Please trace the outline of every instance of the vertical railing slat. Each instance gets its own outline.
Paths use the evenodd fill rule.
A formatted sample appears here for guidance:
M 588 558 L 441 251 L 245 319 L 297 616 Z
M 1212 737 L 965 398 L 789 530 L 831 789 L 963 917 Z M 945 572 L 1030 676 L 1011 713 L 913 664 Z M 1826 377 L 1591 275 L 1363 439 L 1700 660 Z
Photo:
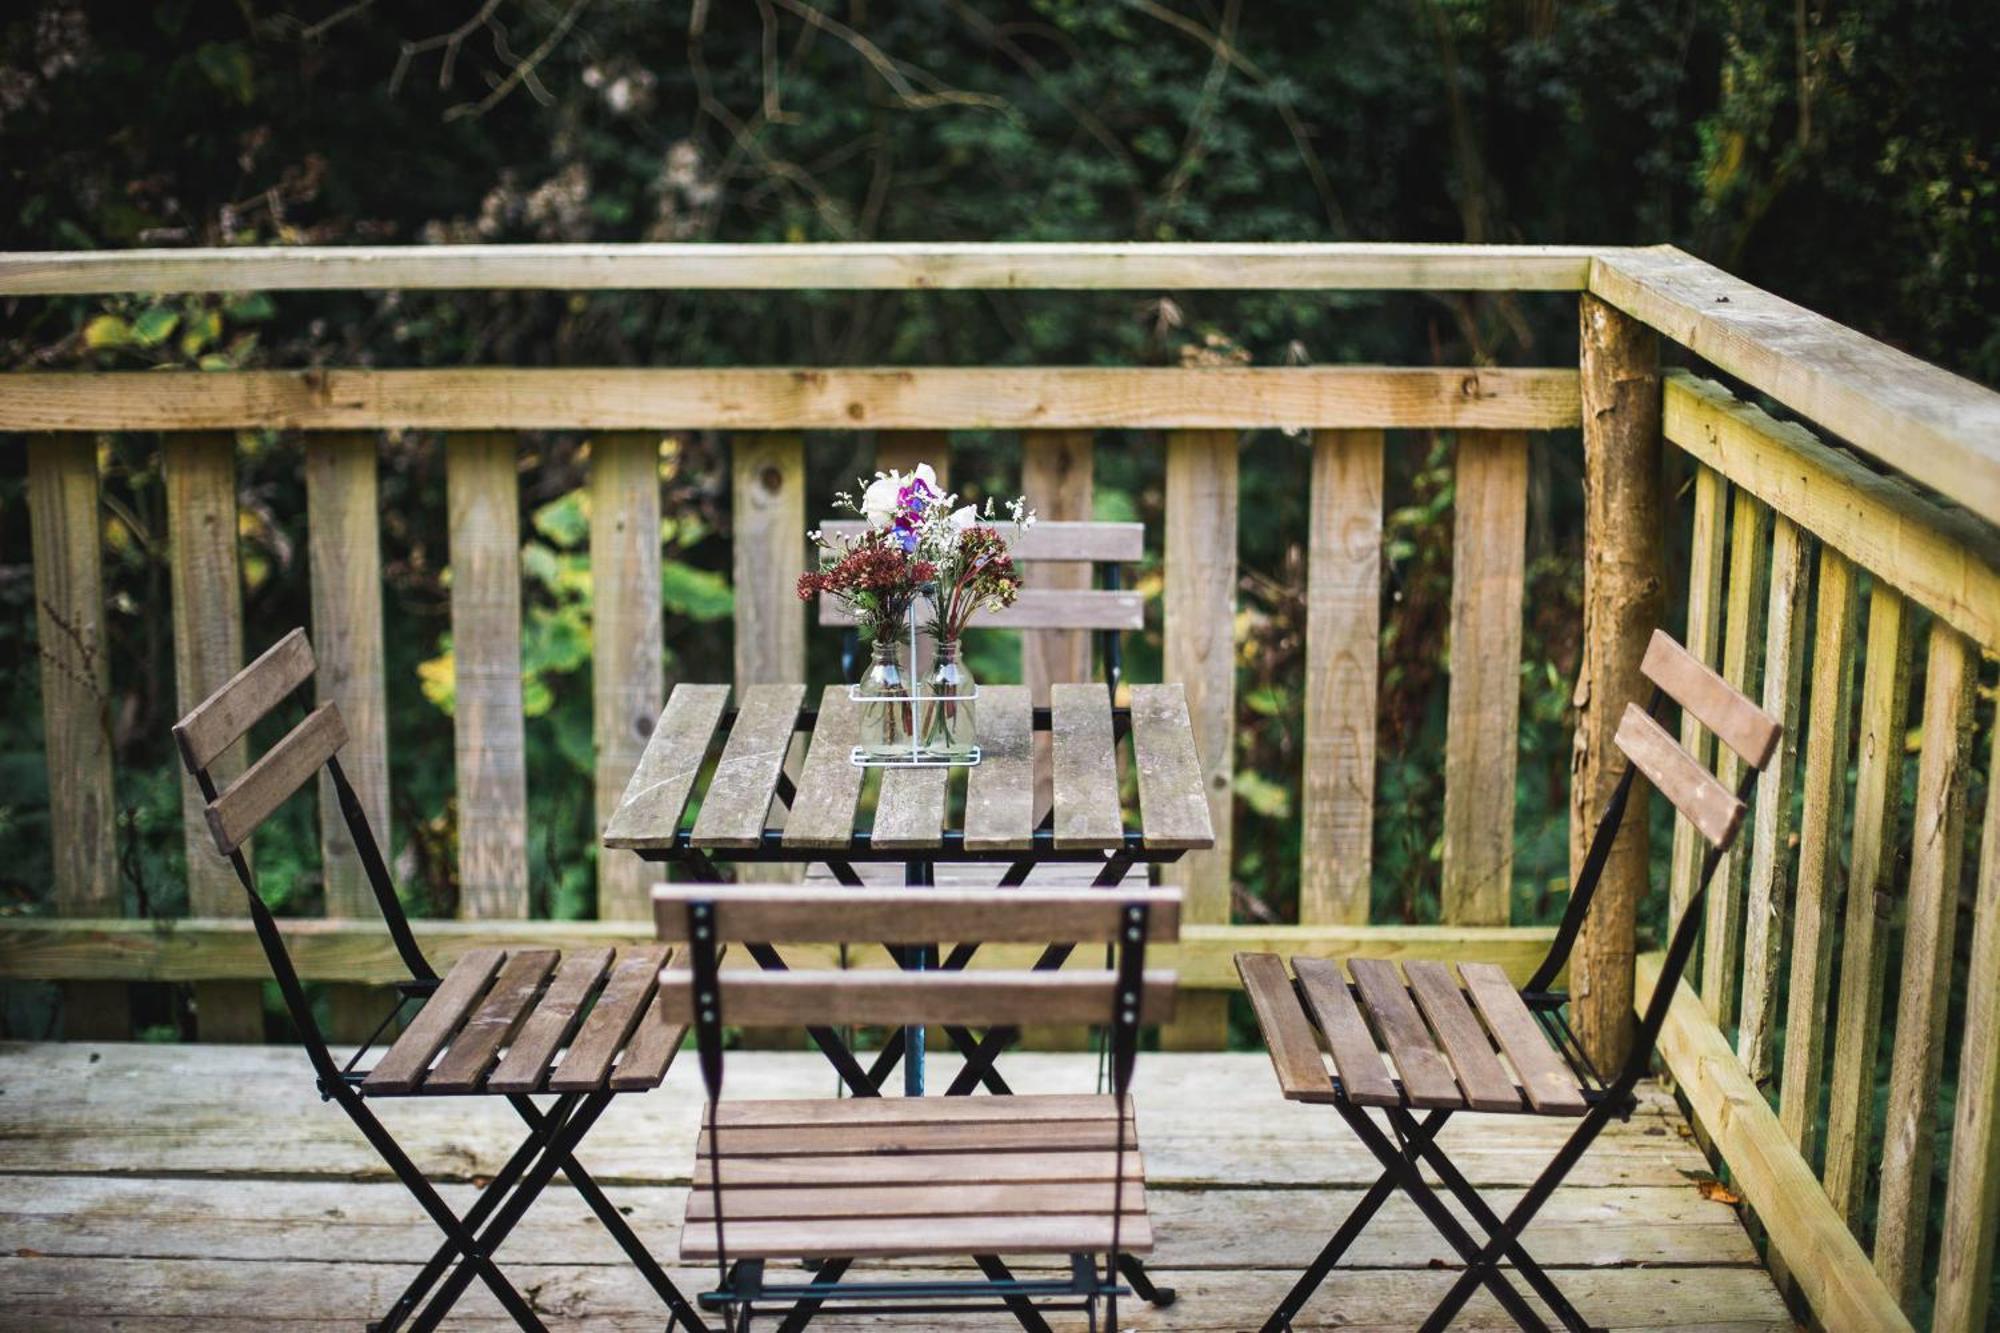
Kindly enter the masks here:
M 1094 433 L 1087 430 L 1025 432 L 1022 436 L 1022 492 L 1042 520 L 1090 522 L 1094 511 Z M 1092 678 L 1092 634 L 1078 630 L 1043 630 L 1022 632 L 1022 678 L 1035 705 L 1048 706 L 1051 683 L 1085 682 Z M 1029 575 L 1034 587 L 1081 590 L 1092 586 L 1092 566 L 1087 562 L 1037 562 Z M 1050 734 L 1038 731 L 1034 736 L 1035 816 L 1038 822 L 1053 804 Z
M 1907 1310 L 1913 1307 L 1919 1290 L 1925 1250 L 1938 1082 L 1942 1067 L 1946 1014 L 1950 997 L 1964 838 L 1964 817 L 1971 764 L 1971 728 L 1978 657 L 1969 639 L 1936 621 L 1930 629 L 1922 719 L 1923 735 L 1915 795 L 1908 903 L 1881 1168 L 1874 1260 L 1879 1273 Z
M 732 537 L 735 614 L 734 670 L 737 695 L 749 684 L 805 682 L 807 614 L 796 594 L 796 583 L 806 563 L 806 474 L 803 436 L 795 433 L 741 433 L 732 437 Z M 798 879 L 802 874 L 799 866 L 773 865 L 761 868 L 760 877 L 770 880 Z M 786 767 L 795 777 L 803 760 L 803 741 L 796 736 Z M 786 812 L 774 800 L 771 818 L 773 826 L 782 826 Z
M 244 664 L 234 438 L 229 433 L 170 433 L 162 437 L 162 459 L 167 493 L 175 667 L 179 711 L 184 714 L 229 680 Z M 208 834 L 202 799 L 191 778 L 182 777 L 189 915 L 206 917 L 247 915 L 244 889 Z M 199 1037 L 203 1040 L 253 1042 L 263 1039 L 261 986 L 242 982 L 196 982 L 193 989 Z M 227 785 L 244 767 L 248 741 L 239 739 L 210 768 L 218 787 Z
M 1745 907 L 1743 996 L 1737 1050 L 1752 1080 L 1767 1083 L 1772 1069 L 1773 1029 L 1787 893 L 1785 881 L 1792 845 L 1804 655 L 1807 621 L 1803 599 L 1807 584 L 1809 540 L 1791 519 L 1779 514 L 1772 533 L 1762 705 L 1767 713 L 1781 721 L 1783 732 L 1777 752 L 1759 782 L 1754 799 L 1752 841 Z
M 459 916 L 469 918 L 516 918 L 528 916 L 525 753 L 521 637 L 522 594 L 517 441 L 508 433 L 463 433 L 446 439 L 451 608 L 454 651 L 456 788 L 458 795 Z
M 1716 666 L 1719 653 L 1727 529 L 1726 510 L 1729 487 L 1727 481 L 1713 469 L 1697 464 L 1695 469 L 1686 622 L 1684 645 L 1690 654 L 1705 665 Z M 1692 897 L 1707 845 L 1688 818 L 1676 815 L 1670 867 L 1670 922 L 1677 922 Z M 1714 738 L 1690 710 L 1683 710 L 1680 733 L 1681 745 L 1705 767 L 1711 766 Z
M 1383 519 L 1384 432 L 1377 430 L 1315 432 L 1310 485 L 1300 893 L 1300 924 L 1366 924 L 1370 913 L 1381 604 L 1381 554 Z
M 1809 1162 L 1815 1155 L 1840 865 L 1839 846 L 1843 828 L 1851 734 L 1857 601 L 1856 574 L 1852 563 L 1831 548 L 1821 548 L 1818 558 L 1813 655 L 1797 877 L 1795 888 L 1779 1114 L 1782 1127 Z
M 664 705 L 664 628 L 661 595 L 661 552 L 660 437 L 653 432 L 603 434 L 591 440 L 590 462 L 594 736 L 596 744 L 594 817 L 600 833 L 613 814 Z M 598 847 L 597 918 L 632 920 L 650 917 L 649 884 L 660 875 L 635 853 Z
M 117 917 L 124 913 L 116 865 L 116 820 L 111 723 L 109 648 L 104 613 L 98 465 L 94 439 L 86 435 L 38 435 L 27 440 L 27 494 L 31 531 L 36 623 L 52 838 L 52 905 L 58 916 Z M 113 982 L 67 982 L 62 986 L 64 1035 L 73 1039 L 123 1039 L 131 1034 L 127 986 Z
M 1172 431 L 1167 436 L 1164 550 L 1165 571 L 1163 677 L 1185 685 L 1197 753 L 1202 765 L 1215 833 L 1214 850 L 1190 853 L 1170 869 L 1167 880 L 1182 886 L 1185 896 L 1184 921 L 1223 924 L 1230 920 L 1234 739 L 1234 709 L 1238 507 L 1238 435 L 1229 429 Z M 1183 999 L 1177 1020 L 1161 1034 L 1167 1049 L 1223 1049 L 1227 1033 L 1227 997 L 1207 995 Z
M 312 433 L 304 441 L 312 627 L 317 701 L 337 704 L 348 735 L 340 763 L 386 856 L 393 853 L 389 816 L 389 783 L 377 446 L 373 433 Z M 320 829 L 327 916 L 379 920 L 379 908 L 329 779 L 319 780 Z M 329 987 L 330 1037 L 343 1041 L 364 1040 L 384 1009 L 381 992 L 371 987 L 340 984 Z
M 2000 1230 L 2000 726 L 1989 740 L 1988 796 L 1977 885 L 1962 1051 L 1958 1075 L 1940 1259 L 1932 1326 L 1938 1330 L 1989 1328 L 1996 1232 Z
M 1902 774 L 1912 653 L 1908 605 L 1899 593 L 1877 578 L 1871 590 L 1863 672 L 1852 839 L 1829 1089 L 1825 1187 L 1836 1210 L 1857 1231 L 1869 1171 L 1881 1013 L 1895 900 L 1892 871 L 1902 797 Z
M 1510 916 L 1519 709 L 1529 440 L 1522 432 L 1461 432 L 1456 459 L 1442 873 L 1442 916 L 1451 924 L 1506 925 Z
M 1767 543 L 1769 509 L 1739 489 L 1733 496 L 1721 674 L 1740 691 L 1756 698 L 1759 651 L 1762 643 L 1765 600 L 1758 595 Z M 1742 900 L 1749 865 L 1740 846 L 1721 861 L 1711 881 L 1703 942 L 1702 997 L 1719 1027 L 1726 1029 L 1735 1024 L 1742 943 Z M 1719 783 L 1734 791 L 1741 777 L 1741 761 L 1726 747 L 1719 747 L 1716 766 Z

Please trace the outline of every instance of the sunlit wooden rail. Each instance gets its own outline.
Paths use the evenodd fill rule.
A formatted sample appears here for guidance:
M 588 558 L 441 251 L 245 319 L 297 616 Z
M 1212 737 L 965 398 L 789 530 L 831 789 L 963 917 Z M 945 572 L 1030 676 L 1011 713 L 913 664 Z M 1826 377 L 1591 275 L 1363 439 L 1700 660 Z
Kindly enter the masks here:
M 1515 290 L 1578 293 L 1577 367 L 450 369 L 0 376 L 0 431 L 26 435 L 59 918 L 0 923 L 0 976 L 64 980 L 71 1033 L 116 1034 L 126 1022 L 122 982 L 167 978 L 195 982 L 203 1037 L 255 1037 L 257 959 L 228 869 L 191 836 L 189 922 L 119 921 L 94 432 L 158 432 L 168 490 L 177 691 L 191 705 L 243 662 L 232 430 L 271 427 L 295 440 L 307 481 L 320 696 L 338 701 L 352 735 L 349 770 L 375 818 L 388 804 L 375 431 L 435 430 L 447 459 L 462 921 L 427 926 L 444 952 L 479 941 L 636 935 L 647 873 L 635 857 L 604 856 L 595 923 L 527 923 L 516 431 L 590 430 L 598 811 L 607 818 L 664 699 L 658 604 L 658 432 L 713 428 L 731 441 L 738 681 L 804 680 L 808 621 L 789 589 L 826 498 L 806 495 L 804 430 L 873 431 L 884 464 L 942 454 L 954 428 L 1020 431 L 1026 488 L 1051 518 L 1088 519 L 1095 429 L 1153 429 L 1166 475 L 1163 675 L 1185 683 L 1221 840 L 1180 867 L 1190 923 L 1176 963 L 1192 990 L 1173 1044 L 1219 1044 L 1231 951 L 1491 958 L 1521 969 L 1547 936 L 1508 925 L 1529 434 L 1580 428 L 1587 557 L 1573 826 L 1589 829 L 1616 773 L 1610 740 L 1650 629 L 1666 617 L 1663 523 L 1691 532 L 1683 641 L 1788 724 L 1785 747 L 1711 900 L 1701 969 L 1662 1042 L 1668 1068 L 1769 1234 L 1771 1257 L 1829 1326 L 1866 1325 L 1934 1299 L 1936 1328 L 1980 1328 L 1989 1312 L 2000 1164 L 2000 795 L 1968 808 L 1994 744 L 1974 705 L 2000 637 L 2000 398 L 1666 247 L 893 245 L 448 247 L 0 255 L 0 295 L 387 288 Z M 1229 926 L 1238 431 L 1266 426 L 1308 432 L 1311 452 L 1301 923 Z M 1441 925 L 1369 925 L 1385 431 L 1453 430 L 1457 465 Z M 1618 1049 L 1633 996 L 1636 908 L 1647 887 L 1644 828 L 1623 838 L 1574 966 L 1578 1024 L 1602 1059 Z M 308 978 L 361 986 L 388 975 L 352 850 L 323 817 L 330 919 L 290 925 Z M 1928 1227 L 1940 1076 L 1956 1084 L 1942 1233 Z M 1081 634 L 1024 648 L 1036 687 L 1088 669 Z M 1674 902 L 1686 900 L 1700 851 L 1683 825 L 1671 853 Z M 1871 1100 L 1884 1029 L 1893 1029 L 1886 1121 Z M 1961 1032 L 1947 1013 L 1954 968 L 1970 978 Z M 1661 344 L 1679 344 L 1705 367 L 1661 372 Z M 1980 848 L 1969 913 L 1960 900 L 1973 838 Z M 1870 1216 L 1868 1174 L 1879 1135 L 1882 1181 Z M 1702 755 L 1713 742 L 1688 720 L 1682 739 Z

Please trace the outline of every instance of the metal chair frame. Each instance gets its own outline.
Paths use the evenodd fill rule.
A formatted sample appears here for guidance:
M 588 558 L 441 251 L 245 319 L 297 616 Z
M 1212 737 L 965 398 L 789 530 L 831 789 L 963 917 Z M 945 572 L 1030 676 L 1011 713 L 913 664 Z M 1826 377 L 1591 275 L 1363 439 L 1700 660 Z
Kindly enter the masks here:
M 1405 1192 L 1466 1265 L 1422 1326 L 1423 1333 L 1441 1333 L 1476 1291 L 1485 1286 L 1521 1328 L 1544 1333 L 1550 1328 L 1500 1267 L 1505 1261 L 1572 1333 L 1592 1329 L 1521 1242 L 1522 1233 L 1612 1118 L 1627 1121 L 1636 1106 L 1635 1087 L 1647 1073 L 1675 993 L 1695 948 L 1709 884 L 1729 846 L 1708 846 L 1695 890 L 1672 933 L 1661 974 L 1643 1013 L 1626 1063 L 1608 1083 L 1595 1070 L 1562 1012 L 1570 997 L 1552 987 L 1568 962 L 1625 815 L 1638 769 L 1628 761 L 1599 821 L 1573 894 L 1547 954 L 1520 995 L 1577 1075 L 1588 1109 L 1554 1157 L 1504 1217 L 1495 1212 L 1435 1142 L 1454 1110 L 1431 1110 L 1421 1121 L 1407 1108 L 1384 1108 L 1390 1132 L 1386 1134 L 1334 1079 L 1334 1108 L 1381 1165 L 1383 1171 L 1264 1324 L 1263 1333 L 1291 1330 L 1294 1318 L 1394 1190 Z M 1427 1165 L 1486 1235 L 1476 1240 L 1422 1175 Z M 1762 770 L 1747 764 L 1734 795 L 1747 803 Z M 1667 695 L 1656 687 L 1645 709 L 1655 720 Z
M 436 1327 L 475 1277 L 484 1283 L 521 1328 L 540 1331 L 546 1325 L 496 1264 L 494 1254 L 559 1169 L 670 1310 L 669 1326 L 705 1331 L 706 1325 L 575 1156 L 576 1149 L 617 1093 L 612 1089 L 557 1095 L 545 1110 L 526 1094 L 469 1093 L 444 1095 L 503 1095 L 527 1127 L 527 1135 L 465 1213 L 455 1213 L 369 1106 L 360 1088 L 368 1071 L 356 1068 L 410 1002 L 429 999 L 441 981 L 419 947 L 365 812 L 336 754 L 324 766 L 370 887 L 409 980 L 395 983 L 396 1000 L 372 1033 L 343 1066 L 332 1054 L 276 922 L 240 849 L 225 852 L 245 894 L 254 930 L 312 1067 L 321 1098 L 338 1104 L 446 1238 L 383 1316 L 367 1325 L 372 1332 L 390 1333 L 406 1325 L 419 1333 Z M 212 774 L 184 752 L 183 758 L 205 803 L 213 804 L 220 795 Z
M 695 1002 L 694 1033 L 707 1098 L 705 1124 L 710 1137 L 710 1189 L 714 1198 L 718 1286 L 697 1298 L 704 1309 L 722 1312 L 726 1333 L 748 1333 L 759 1303 L 785 1306 L 777 1333 L 799 1333 L 825 1304 L 836 1303 L 851 1314 L 936 1314 L 1011 1313 L 1028 1333 L 1052 1333 L 1044 1313 L 1085 1312 L 1092 1333 L 1098 1328 L 1098 1305 L 1103 1302 L 1106 1330 L 1117 1330 L 1117 1298 L 1133 1294 L 1156 1306 L 1172 1305 L 1177 1293 L 1153 1284 L 1137 1255 L 1121 1252 L 1118 1244 L 1126 1143 L 1124 1116 L 1118 1116 L 1111 1244 L 1101 1273 L 1090 1254 L 1071 1254 L 1068 1279 L 1019 1279 L 995 1253 L 971 1256 L 986 1277 L 982 1280 L 850 1283 L 841 1280 L 854 1261 L 850 1257 L 819 1260 L 809 1282 L 767 1282 L 763 1259 L 729 1260 L 717 1112 L 724 1083 L 725 986 L 719 973 L 720 949 L 713 899 L 695 898 L 687 904 L 688 957 Z M 1129 1092 L 1138 1048 L 1140 994 L 1148 932 L 1148 906 L 1135 901 L 1122 907 L 1124 923 L 1115 950 L 1116 985 L 1109 1030 L 1112 1095 L 1120 1105 Z

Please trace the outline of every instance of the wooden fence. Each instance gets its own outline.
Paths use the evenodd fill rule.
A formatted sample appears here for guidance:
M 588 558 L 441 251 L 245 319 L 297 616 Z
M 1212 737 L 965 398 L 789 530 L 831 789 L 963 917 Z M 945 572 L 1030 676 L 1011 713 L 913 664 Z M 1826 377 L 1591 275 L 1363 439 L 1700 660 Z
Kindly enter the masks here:
M 189 833 L 191 921 L 118 921 L 93 431 L 158 431 L 168 484 L 178 693 L 190 705 L 242 663 L 232 430 L 267 426 L 293 434 L 307 478 L 319 690 L 348 716 L 357 786 L 379 818 L 387 791 L 374 431 L 440 431 L 447 462 L 463 916 L 423 927 L 440 956 L 481 941 L 636 935 L 647 875 L 635 859 L 603 858 L 596 923 L 527 923 L 516 430 L 590 430 L 598 813 L 606 818 L 661 704 L 657 432 L 716 428 L 731 440 L 739 681 L 803 679 L 806 616 L 790 593 L 809 517 L 802 430 L 874 430 L 883 459 L 936 451 L 941 430 L 1021 431 L 1027 485 L 1053 517 L 1087 517 L 1094 429 L 1141 426 L 1162 432 L 1166 485 L 1163 675 L 1185 682 L 1223 843 L 1176 870 L 1189 892 L 1186 980 L 1212 995 L 1172 1039 L 1216 1044 L 1232 949 L 1498 959 L 1525 975 L 1549 936 L 1509 923 L 1529 432 L 1581 427 L 1586 518 L 1586 658 L 1579 683 L 1572 842 L 1586 836 L 1616 774 L 1609 736 L 1663 602 L 1662 525 L 1691 524 L 1687 645 L 1788 721 L 1786 749 L 1759 793 L 1749 836 L 1710 897 L 1702 966 L 1669 1025 L 1665 1061 L 1770 1236 L 1772 1254 L 1829 1326 L 1876 1326 L 1922 1299 L 1932 1157 L 1954 961 L 1971 954 L 1935 1293 L 1938 1329 L 1984 1326 L 2000 1177 L 2000 785 L 1990 781 L 1969 931 L 1958 928 L 1974 773 L 1994 744 L 1972 726 L 1983 660 L 2000 642 L 2000 398 L 1672 251 L 1522 247 L 1136 246 L 458 247 L 0 256 L 0 294 L 357 288 L 1164 288 L 1553 290 L 1579 293 L 1580 366 L 1555 368 L 362 370 L 8 375 L 0 380 L 0 431 L 26 434 L 60 918 L 0 923 L 0 976 L 64 980 L 70 1032 L 120 1031 L 126 981 L 193 981 L 205 1038 L 251 1037 L 261 968 L 232 877 Z M 1237 431 L 1274 425 L 1312 433 L 1301 923 L 1278 928 L 1228 924 Z M 1450 428 L 1458 438 L 1440 927 L 1368 925 L 1385 429 Z M 1657 960 L 1634 957 L 1634 916 L 1646 889 L 1646 830 L 1632 822 L 1572 970 L 1578 1021 L 1600 1057 L 1616 1056 Z M 395 975 L 352 856 L 328 810 L 322 817 L 331 920 L 288 923 L 308 978 L 359 986 Z M 1885 475 L 1693 372 L 1659 370 L 1665 340 L 1901 476 Z M 1030 647 L 1028 677 L 1042 686 L 1081 667 L 1075 641 Z M 1690 894 L 1697 844 L 1681 826 L 1671 854 L 1674 902 Z M 1876 1058 L 1883 1028 L 1893 1028 L 1887 1122 L 1872 1114 Z M 1689 456 L 1689 491 L 1662 494 L 1664 451 Z M 1882 1134 L 1880 1200 L 1869 1214 L 1867 1171 Z M 1904 801 L 1904 750 L 1915 749 L 1915 798 Z

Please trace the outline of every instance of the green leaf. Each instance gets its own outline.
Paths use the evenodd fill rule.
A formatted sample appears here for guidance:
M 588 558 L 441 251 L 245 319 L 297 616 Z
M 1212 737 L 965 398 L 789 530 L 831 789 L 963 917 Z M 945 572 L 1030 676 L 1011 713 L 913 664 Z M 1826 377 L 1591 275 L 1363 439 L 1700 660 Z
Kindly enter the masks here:
M 670 559 L 662 563 L 661 594 L 663 603 L 669 611 L 700 622 L 711 622 L 729 618 L 734 612 L 733 587 L 719 574 Z
M 146 347 L 158 346 L 168 338 L 179 324 L 178 313 L 162 305 L 154 305 L 143 312 L 133 326 L 133 335 L 140 345 Z
M 131 326 L 123 319 L 115 315 L 105 314 L 93 318 L 85 327 L 83 334 L 85 346 L 92 349 L 114 348 L 129 345 L 132 340 Z
M 574 548 L 583 545 L 589 534 L 589 516 L 584 503 L 584 492 L 579 487 L 539 507 L 532 516 L 532 524 L 539 533 L 559 547 Z
M 222 311 L 231 321 L 243 323 L 264 321 L 274 317 L 275 305 L 268 294 L 261 292 L 251 292 L 237 296 L 225 304 Z
M 221 43 L 209 42 L 199 47 L 194 55 L 197 66 L 216 90 L 248 107 L 254 100 L 254 71 L 249 51 L 239 43 Z
M 531 542 L 524 546 L 522 552 L 522 563 L 524 574 L 552 593 L 557 593 L 560 575 L 560 566 L 556 553 L 544 544 Z

